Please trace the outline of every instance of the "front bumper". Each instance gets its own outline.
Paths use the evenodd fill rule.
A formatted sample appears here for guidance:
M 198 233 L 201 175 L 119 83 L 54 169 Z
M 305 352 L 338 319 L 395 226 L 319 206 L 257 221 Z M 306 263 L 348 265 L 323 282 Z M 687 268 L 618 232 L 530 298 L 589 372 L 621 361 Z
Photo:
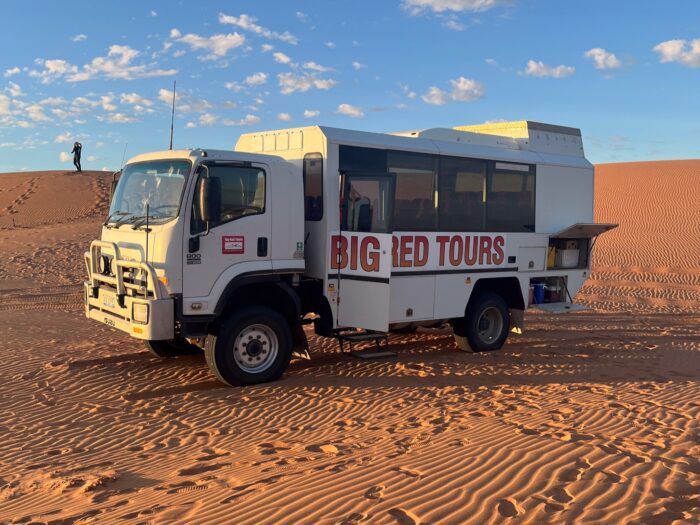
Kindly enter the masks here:
M 120 304 L 118 293 L 105 287 L 97 287 L 97 297 L 92 296 L 94 289 L 89 282 L 84 282 L 85 312 L 86 317 L 120 330 L 138 339 L 149 340 L 168 340 L 174 338 L 174 302 L 172 298 L 158 299 L 148 299 L 137 297 L 124 296 Z M 146 322 L 138 322 L 133 319 L 133 304 L 147 305 L 148 308 Z
M 174 338 L 174 300 L 164 295 L 153 267 L 148 263 L 123 260 L 120 254 L 119 247 L 114 243 L 106 241 L 92 241 L 89 252 L 84 253 L 89 279 L 84 284 L 85 316 L 127 333 L 133 337 L 145 340 L 168 340 Z M 111 265 L 113 273 L 107 275 L 98 271 L 97 262 L 105 253 L 112 257 Z M 125 279 L 124 270 L 140 273 L 146 277 L 145 284 L 136 284 Z M 134 315 L 136 309 L 140 315 Z

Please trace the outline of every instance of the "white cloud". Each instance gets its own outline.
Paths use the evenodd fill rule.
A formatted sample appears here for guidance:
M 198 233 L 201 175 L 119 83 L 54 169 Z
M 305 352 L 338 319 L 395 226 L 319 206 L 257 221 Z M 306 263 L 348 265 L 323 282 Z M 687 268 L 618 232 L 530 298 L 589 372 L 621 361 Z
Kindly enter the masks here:
M 100 104 L 105 111 L 114 111 L 118 108 L 117 107 L 113 102 L 114 98 L 113 96 L 106 95 L 104 96 L 100 96 Z
M 44 67 L 44 71 L 31 70 L 28 74 L 32 77 L 39 78 L 42 84 L 47 84 L 67 74 L 75 74 L 78 70 L 77 66 L 71 64 L 64 60 L 58 59 L 52 59 L 48 60 L 38 60 L 37 62 Z
M 277 76 L 279 83 L 281 94 L 290 94 L 297 91 L 305 92 L 312 88 L 323 90 L 327 90 L 335 86 L 337 82 L 331 79 L 321 79 L 309 74 L 296 75 L 296 74 L 289 72 L 278 74 Z
M 176 108 L 178 112 L 187 113 L 193 112 L 200 113 L 210 110 L 213 106 L 209 101 L 195 97 L 188 93 L 182 91 L 177 93 L 176 94 Z M 158 99 L 165 104 L 172 107 L 172 100 L 173 94 L 171 90 L 161 88 L 158 93 Z
M 120 102 L 123 104 L 136 105 L 145 106 L 149 107 L 153 105 L 153 101 L 142 96 L 142 95 L 135 93 L 122 93 L 120 96 Z
M 300 11 L 296 11 L 295 15 L 300 22 L 305 23 L 308 21 L 308 16 L 307 14 Z
M 0 94 L 0 116 L 3 116 L 8 115 L 11 113 L 10 109 L 10 105 L 11 99 L 7 96 L 3 94 Z
M 5 70 L 4 75 L 6 77 L 10 77 L 20 73 L 21 71 L 22 70 L 18 67 L 14 67 Z
M 487 58 L 483 61 L 488 65 L 493 66 L 498 66 L 498 62 L 495 59 L 491 58 Z
M 195 123 L 191 121 L 188 121 L 185 127 L 188 129 L 195 128 L 197 127 Z
M 233 81 L 224 84 L 225 88 L 237 93 L 244 89 L 242 85 L 240 83 Z
M 601 70 L 612 69 L 618 69 L 622 64 L 615 54 L 609 52 L 602 48 L 593 48 L 585 52 L 584 56 L 592 59 L 594 67 Z
M 361 63 L 357 61 L 353 61 L 352 63 L 352 67 L 356 70 L 358 70 L 363 69 L 367 67 L 366 65 Z
M 316 63 L 316 62 L 311 61 L 309 62 L 305 62 L 302 66 L 303 68 L 319 72 L 324 72 L 333 71 L 333 68 L 327 67 Z
M 281 33 L 270 30 L 257 24 L 257 18 L 242 13 L 239 17 L 227 15 L 220 13 L 219 16 L 219 22 L 222 24 L 234 25 L 244 30 L 249 31 L 265 38 L 280 40 L 287 43 L 295 45 L 298 43 L 298 39 L 293 35 L 287 31 Z
M 305 110 L 303 115 L 304 115 L 305 118 L 314 118 L 319 116 L 320 115 L 320 111 L 316 110 Z
M 208 113 L 204 113 L 200 115 L 198 120 L 199 126 L 209 127 L 215 125 L 218 121 L 218 117 L 212 114 Z
M 454 31 L 463 31 L 465 28 L 464 24 L 463 24 L 457 20 L 453 19 L 448 19 L 447 21 L 443 23 L 443 26 Z
M 440 13 L 447 11 L 458 12 L 472 12 L 485 11 L 507 3 L 507 0 L 403 0 L 402 6 L 412 14 L 420 14 L 426 11 L 430 11 Z
M 274 50 L 274 46 L 269 44 L 264 44 L 262 45 L 261 46 L 261 51 L 264 53 Z
M 449 92 L 432 85 L 428 91 L 421 97 L 426 103 L 434 105 L 443 105 L 450 101 L 469 102 L 477 100 L 483 97 L 486 89 L 482 83 L 474 80 L 463 77 L 449 81 L 453 89 Z
M 458 79 L 449 81 L 451 82 L 453 88 L 450 95 L 452 100 L 466 102 L 470 102 L 478 99 L 484 96 L 485 89 L 483 84 L 477 81 L 463 77 L 459 77 Z
M 249 86 L 257 86 L 262 85 L 266 83 L 268 79 L 268 75 L 263 72 L 259 72 L 248 76 L 245 78 L 244 83 Z
M 67 143 L 72 141 L 72 136 L 69 132 L 65 132 L 56 136 L 54 140 L 54 143 Z
M 328 48 L 330 49 L 334 49 L 336 48 L 336 44 L 335 43 L 331 41 L 326 41 L 324 45 Z
M 232 49 L 242 46 L 245 42 L 245 36 L 235 32 L 227 34 L 216 34 L 209 37 L 202 36 L 192 33 L 182 35 L 177 29 L 171 30 L 171 37 L 177 41 L 189 45 L 192 50 L 208 50 L 211 54 L 207 58 L 223 57 Z
M 278 120 L 283 121 L 291 121 L 292 119 L 291 115 L 288 113 L 286 113 L 282 112 L 284 113 L 279 113 L 277 116 Z
M 700 67 L 700 38 L 689 41 L 678 39 L 666 41 L 657 45 L 652 49 L 658 53 L 662 63 L 676 62 L 688 67 L 695 68 Z
M 108 122 L 115 123 L 131 123 L 139 121 L 134 117 L 129 116 L 123 113 L 112 113 L 107 116 L 106 119 Z
M 63 151 L 59 153 L 59 161 L 62 163 L 66 163 L 71 162 L 72 158 L 70 154 L 66 152 Z
M 354 118 L 360 118 L 364 116 L 364 113 L 361 108 L 345 103 L 341 103 L 337 108 L 336 112 L 340 114 L 347 115 Z
M 435 86 L 433 86 L 421 97 L 426 103 L 434 105 L 444 105 L 449 101 L 449 97 L 448 93 L 442 90 Z
M 260 122 L 260 117 L 254 115 L 248 114 L 243 118 L 238 120 L 232 119 L 225 119 L 222 123 L 227 126 L 240 126 L 251 125 L 256 124 Z
M 411 90 L 408 85 L 405 85 L 401 83 L 398 83 L 399 86 L 403 93 L 410 99 L 414 99 L 418 96 L 416 92 Z
M 40 71 L 31 70 L 28 75 L 40 79 L 42 83 L 47 84 L 57 79 L 62 78 L 69 82 L 79 82 L 94 79 L 102 76 L 106 78 L 115 78 L 127 80 L 172 75 L 178 72 L 173 69 L 165 70 L 153 68 L 151 64 L 145 64 L 137 65 L 133 64 L 134 59 L 140 55 L 139 51 L 124 45 L 113 45 L 109 47 L 107 56 L 94 58 L 89 64 L 85 64 L 80 68 L 60 59 L 45 60 L 39 59 L 35 61 L 45 69 Z
M 25 95 L 19 85 L 15 83 L 10 81 L 6 89 L 9 94 L 13 97 L 20 97 Z
M 158 14 L 155 10 L 151 10 L 149 14 L 150 17 L 157 17 L 158 15 Z
M 526 68 L 524 72 L 525 75 L 539 77 L 545 77 L 562 78 L 575 74 L 575 67 L 562 65 L 554 67 L 549 66 L 540 61 L 529 60 Z
M 84 34 L 78 34 L 72 37 L 71 36 L 71 41 L 75 42 L 79 42 L 83 41 L 87 39 L 87 36 Z
M 281 52 L 275 52 L 274 54 L 273 52 L 273 57 L 276 62 L 283 64 L 287 64 L 291 61 L 290 57 L 285 54 Z

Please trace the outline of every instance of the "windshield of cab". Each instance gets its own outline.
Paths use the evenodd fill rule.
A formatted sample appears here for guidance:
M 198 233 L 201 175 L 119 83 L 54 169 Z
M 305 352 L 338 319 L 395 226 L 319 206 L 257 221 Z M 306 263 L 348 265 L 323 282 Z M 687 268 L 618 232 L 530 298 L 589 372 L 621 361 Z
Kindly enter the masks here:
M 177 216 L 179 211 L 182 194 L 186 179 L 191 168 L 191 162 L 184 160 L 165 160 L 135 163 L 127 165 L 122 172 L 110 207 L 108 219 L 105 223 L 114 222 L 119 224 L 145 221 L 148 215 L 149 221 L 156 223 L 165 222 Z

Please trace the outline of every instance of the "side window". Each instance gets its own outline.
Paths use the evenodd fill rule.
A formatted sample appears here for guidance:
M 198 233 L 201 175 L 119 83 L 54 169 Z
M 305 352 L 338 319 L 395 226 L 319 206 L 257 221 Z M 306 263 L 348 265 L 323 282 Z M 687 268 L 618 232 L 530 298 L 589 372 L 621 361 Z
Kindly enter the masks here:
M 396 174 L 393 225 L 393 231 L 425 230 L 429 231 L 437 229 L 437 202 L 436 187 L 437 157 L 433 155 L 396 151 L 389 151 L 387 157 L 387 171 Z
M 221 182 L 221 215 L 219 219 L 210 223 L 210 228 L 250 215 L 261 214 L 265 212 L 265 173 L 262 169 L 254 167 L 226 166 L 214 166 L 209 166 L 209 176 L 219 178 Z M 190 229 L 192 234 L 204 231 L 206 227 L 196 202 L 196 196 L 199 190 L 200 178 L 197 185 Z
M 494 231 L 529 232 L 535 230 L 535 175 L 534 166 L 499 162 L 494 162 L 489 179 L 487 202 L 487 230 Z
M 369 177 L 353 177 L 349 179 L 344 200 L 343 211 L 342 230 L 347 231 L 385 233 L 391 231 L 393 188 L 392 179 L 388 177 L 375 178 Z
M 439 185 L 439 230 L 444 231 L 484 231 L 486 216 L 486 169 L 487 165 L 486 161 L 452 157 L 441 157 L 440 162 Z
M 305 220 L 312 221 L 318 221 L 322 219 L 323 213 L 323 161 L 321 153 L 310 153 L 304 156 L 303 170 L 305 202 Z

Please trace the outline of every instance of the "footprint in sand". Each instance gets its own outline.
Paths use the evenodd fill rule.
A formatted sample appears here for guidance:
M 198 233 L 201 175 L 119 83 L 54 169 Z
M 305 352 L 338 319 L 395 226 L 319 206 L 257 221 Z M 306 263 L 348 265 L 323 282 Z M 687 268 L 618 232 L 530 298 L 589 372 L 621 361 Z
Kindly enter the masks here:
M 584 457 L 577 460 L 575 467 L 570 469 L 565 470 L 559 477 L 560 481 L 570 482 L 574 482 L 580 480 L 585 472 L 591 468 L 591 462 L 586 458 Z
M 396 523 L 400 525 L 416 525 L 420 524 L 420 518 L 415 514 L 409 510 L 401 508 L 396 507 L 389 510 L 388 513 L 396 519 Z
M 341 521 L 339 525 L 358 525 L 364 521 L 367 520 L 368 516 L 360 513 L 355 512 L 350 515 Z
M 230 466 L 232 463 L 216 463 L 218 464 L 206 465 L 197 465 L 179 470 L 178 473 L 179 476 L 190 476 L 218 470 L 226 466 Z
M 397 467 L 393 469 L 393 470 L 411 477 L 415 478 L 419 478 L 423 475 L 420 471 L 405 467 Z
M 385 487 L 384 485 L 376 485 L 371 487 L 365 492 L 364 497 L 368 499 L 376 500 L 380 500 L 383 498 Z
M 499 501 L 497 509 L 501 516 L 506 517 L 514 517 L 523 514 L 524 512 L 523 508 L 520 506 L 514 498 L 504 498 Z

